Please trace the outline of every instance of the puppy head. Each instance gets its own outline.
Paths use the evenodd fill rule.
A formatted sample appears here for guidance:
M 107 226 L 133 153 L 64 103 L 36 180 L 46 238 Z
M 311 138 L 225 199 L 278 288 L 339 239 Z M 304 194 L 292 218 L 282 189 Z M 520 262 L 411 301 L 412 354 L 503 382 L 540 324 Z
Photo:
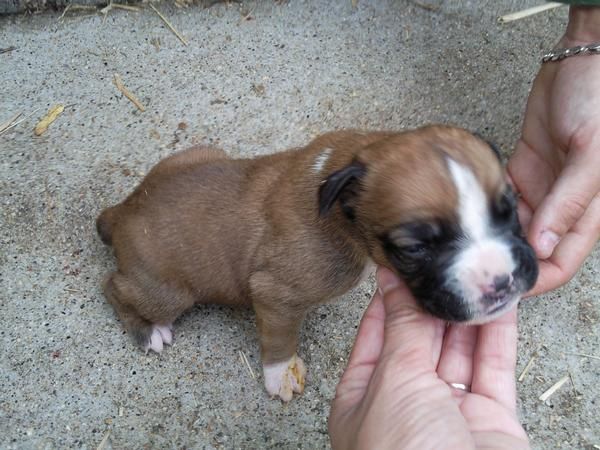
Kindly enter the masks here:
M 488 143 L 464 130 L 450 127 L 432 126 L 390 136 L 361 149 L 350 164 L 330 175 L 320 189 L 320 213 L 325 215 L 338 204 L 345 219 L 353 222 L 367 242 L 371 256 L 376 263 L 389 267 L 404 279 L 423 308 L 432 314 L 447 321 L 479 323 L 489 321 L 511 308 L 536 281 L 538 270 L 535 254 L 525 239 L 517 217 L 515 196 L 507 182 L 500 161 Z

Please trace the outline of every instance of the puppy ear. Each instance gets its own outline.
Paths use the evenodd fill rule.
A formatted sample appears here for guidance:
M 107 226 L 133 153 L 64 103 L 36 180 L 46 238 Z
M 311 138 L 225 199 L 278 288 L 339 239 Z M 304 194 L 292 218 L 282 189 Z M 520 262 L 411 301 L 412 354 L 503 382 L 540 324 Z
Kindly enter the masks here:
M 351 201 L 358 193 L 358 182 L 366 172 L 366 165 L 354 160 L 351 164 L 333 173 L 325 180 L 322 183 L 319 190 L 319 215 L 324 216 L 330 211 L 336 201 L 340 199 L 344 213 L 351 218 L 353 218 L 353 210 Z
M 479 132 L 475 132 L 472 134 L 487 143 L 498 159 L 499 161 L 503 161 L 502 160 L 501 152 L 498 146 L 493 142 L 489 140 L 483 136 Z

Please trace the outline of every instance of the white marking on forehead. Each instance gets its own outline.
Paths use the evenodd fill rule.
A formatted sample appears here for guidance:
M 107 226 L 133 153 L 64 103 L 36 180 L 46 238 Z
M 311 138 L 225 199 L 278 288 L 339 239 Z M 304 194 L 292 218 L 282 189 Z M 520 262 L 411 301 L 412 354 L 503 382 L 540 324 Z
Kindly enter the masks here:
M 312 164 L 312 169 L 314 173 L 318 173 L 321 171 L 328 160 L 333 150 L 330 148 L 325 148 L 316 158 L 313 165 Z
M 470 169 L 449 158 L 448 163 L 451 175 L 456 186 L 458 195 L 458 211 L 462 229 L 467 236 L 476 241 L 480 241 L 488 237 L 488 217 L 487 198 L 480 184 Z

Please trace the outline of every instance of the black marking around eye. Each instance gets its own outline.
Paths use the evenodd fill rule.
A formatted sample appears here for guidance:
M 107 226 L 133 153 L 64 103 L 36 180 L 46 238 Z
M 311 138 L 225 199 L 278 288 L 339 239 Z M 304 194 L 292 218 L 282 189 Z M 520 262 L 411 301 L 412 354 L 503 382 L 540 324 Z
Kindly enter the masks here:
M 394 228 L 387 234 L 390 240 L 395 244 L 399 246 L 421 243 L 432 245 L 436 245 L 453 240 L 460 234 L 457 225 L 452 224 L 448 221 L 438 220 L 431 220 L 427 221 L 416 221 L 404 223 L 399 225 Z
M 506 221 L 511 219 L 513 215 L 516 211 L 516 200 L 511 190 L 506 190 L 503 192 L 493 200 L 491 210 L 494 218 L 502 221 Z
M 490 210 L 493 228 L 499 233 L 508 232 L 520 236 L 524 235 L 520 225 L 517 212 L 517 200 L 515 194 L 510 186 L 506 186 L 505 190 L 495 198 L 490 201 Z
M 452 225 L 446 221 L 418 221 L 398 225 L 379 237 L 388 260 L 397 272 L 405 281 L 421 306 L 431 313 L 448 320 L 463 321 L 468 319 L 470 312 L 464 306 L 461 299 L 447 289 L 447 272 L 449 267 L 454 264 L 457 253 L 457 248 L 462 235 L 457 225 Z M 423 243 L 427 248 L 426 252 L 411 252 L 401 246 L 407 242 L 419 242 L 418 239 L 424 239 Z
M 445 264 L 455 253 L 461 234 L 459 228 L 445 221 L 433 220 L 431 221 L 416 221 L 402 224 L 395 227 L 390 231 L 380 236 L 383 248 L 392 265 L 402 274 L 411 279 L 414 284 L 426 274 L 430 275 L 439 269 L 438 264 Z

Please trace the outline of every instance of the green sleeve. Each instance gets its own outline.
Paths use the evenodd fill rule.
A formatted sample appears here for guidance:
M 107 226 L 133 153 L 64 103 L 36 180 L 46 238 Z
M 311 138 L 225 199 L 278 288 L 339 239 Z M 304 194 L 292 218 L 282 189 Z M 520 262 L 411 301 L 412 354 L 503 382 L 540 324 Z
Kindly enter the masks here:
M 553 0 L 556 1 L 572 5 L 583 5 L 596 6 L 600 6 L 600 0 Z

